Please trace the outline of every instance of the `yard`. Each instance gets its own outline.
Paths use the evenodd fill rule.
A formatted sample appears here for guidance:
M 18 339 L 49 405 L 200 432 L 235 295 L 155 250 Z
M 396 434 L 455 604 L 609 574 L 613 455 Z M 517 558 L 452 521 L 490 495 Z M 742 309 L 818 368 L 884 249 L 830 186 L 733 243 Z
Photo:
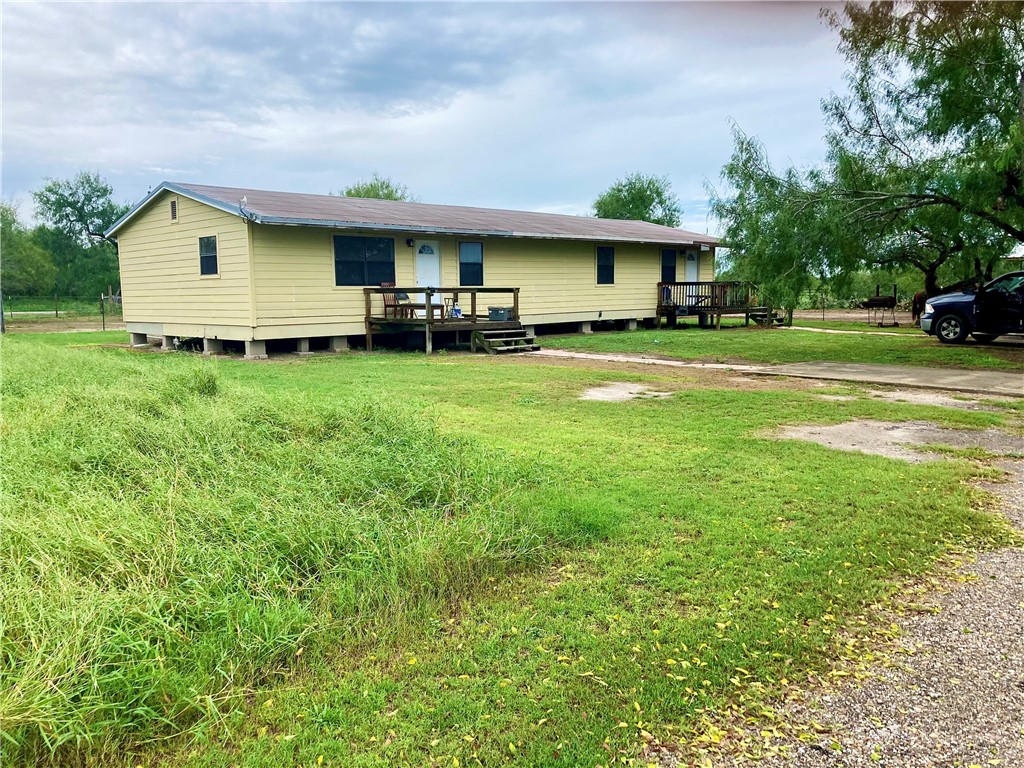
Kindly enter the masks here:
M 999 474 L 975 457 L 912 464 L 770 437 L 779 424 L 834 424 L 851 418 L 926 419 L 946 426 L 1020 429 L 1018 410 L 959 410 L 868 399 L 849 387 L 738 378 L 722 371 L 608 369 L 464 355 L 376 354 L 280 358 L 263 363 L 127 351 L 123 333 L 10 335 L 3 340 L 3 546 L 0 708 L 5 762 L 106 765 L 606 765 L 636 758 L 651 740 L 716 748 L 733 717 L 770 718 L 764 706 L 826 664 L 843 644 L 883 631 L 875 607 L 953 548 L 993 546 L 1013 538 L 969 480 Z M 930 365 L 1020 367 L 1019 351 L 944 348 L 927 339 L 723 330 L 631 333 L 562 338 L 556 343 L 581 350 L 648 352 L 690 359 L 793 361 L 812 355 Z M 579 400 L 585 389 L 614 381 L 642 383 L 672 395 L 615 403 Z

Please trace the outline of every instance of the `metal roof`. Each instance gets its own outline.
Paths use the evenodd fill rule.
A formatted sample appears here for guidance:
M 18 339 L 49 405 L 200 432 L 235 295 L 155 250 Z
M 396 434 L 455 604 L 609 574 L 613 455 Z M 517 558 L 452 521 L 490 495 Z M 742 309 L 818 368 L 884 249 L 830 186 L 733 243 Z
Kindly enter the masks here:
M 260 224 L 327 227 L 335 229 L 385 230 L 423 234 L 444 234 L 542 239 L 563 239 L 608 242 L 630 242 L 672 245 L 717 244 L 718 238 L 641 221 L 606 219 L 556 214 L 307 194 L 168 182 L 163 182 L 113 225 L 105 234 L 112 236 L 163 191 L 173 192 Z M 240 207 L 241 198 L 245 198 L 244 208 Z

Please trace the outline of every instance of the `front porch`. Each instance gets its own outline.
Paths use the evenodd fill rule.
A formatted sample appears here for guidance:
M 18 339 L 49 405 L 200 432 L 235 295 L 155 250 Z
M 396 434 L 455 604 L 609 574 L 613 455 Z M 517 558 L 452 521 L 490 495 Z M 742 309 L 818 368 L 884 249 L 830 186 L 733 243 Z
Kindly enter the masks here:
M 386 286 L 364 288 L 365 308 L 366 349 L 373 350 L 373 334 L 379 333 L 423 332 L 426 354 L 432 353 L 434 332 L 455 332 L 457 344 L 461 332 L 506 331 L 510 332 L 522 329 L 519 308 L 519 287 L 468 287 L 446 288 Z M 501 309 L 492 316 L 491 306 Z
M 757 287 L 750 282 L 738 281 L 694 281 L 690 282 L 658 282 L 657 317 L 665 317 L 670 325 L 674 325 L 679 317 L 697 315 L 699 326 L 720 328 L 723 315 L 744 317 L 746 326 L 753 320 L 764 325 L 775 322 L 774 313 L 769 306 L 762 305 Z

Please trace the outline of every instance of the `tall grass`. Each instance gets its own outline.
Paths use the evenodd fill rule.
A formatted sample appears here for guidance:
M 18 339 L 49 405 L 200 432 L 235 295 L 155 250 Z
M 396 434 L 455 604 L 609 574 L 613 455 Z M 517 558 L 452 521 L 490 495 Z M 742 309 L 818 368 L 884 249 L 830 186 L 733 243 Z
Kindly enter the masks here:
M 408 404 L 339 398 L 329 407 L 222 383 L 215 370 L 195 363 L 7 344 L 4 350 L 0 621 L 0 720 L 5 758 L 28 760 L 175 732 L 230 706 L 231 698 L 293 663 L 302 648 L 314 653 L 324 642 L 395 627 L 397 618 L 468 591 L 483 578 L 499 575 L 535 557 L 545 535 L 543 519 L 520 511 L 515 497 L 522 473 L 470 441 L 446 435 Z

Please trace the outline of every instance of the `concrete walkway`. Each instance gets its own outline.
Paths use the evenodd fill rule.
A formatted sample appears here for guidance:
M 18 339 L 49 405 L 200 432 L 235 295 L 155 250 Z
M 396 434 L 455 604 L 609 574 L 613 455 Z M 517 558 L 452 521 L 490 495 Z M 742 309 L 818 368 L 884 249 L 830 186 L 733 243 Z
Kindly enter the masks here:
M 801 331 L 830 334 L 874 335 L 879 336 L 901 337 L 918 339 L 921 338 L 920 334 L 866 330 L 852 330 L 826 329 L 813 327 L 797 326 L 783 326 L 777 330 L 784 330 Z
M 1014 372 L 971 369 L 967 370 L 913 366 L 826 362 L 809 362 L 766 367 L 761 373 L 815 379 L 851 381 L 896 386 L 958 391 L 1000 397 L 1024 397 L 1024 372 Z
M 764 365 L 703 363 L 647 357 L 638 355 L 599 354 L 547 349 L 527 354 L 531 356 L 589 360 L 680 368 L 697 368 L 734 371 L 748 374 L 859 382 L 902 387 L 946 390 L 998 397 L 1024 397 L 1024 372 L 948 369 L 924 367 L 853 363 L 819 362 L 796 363 L 783 365 Z

